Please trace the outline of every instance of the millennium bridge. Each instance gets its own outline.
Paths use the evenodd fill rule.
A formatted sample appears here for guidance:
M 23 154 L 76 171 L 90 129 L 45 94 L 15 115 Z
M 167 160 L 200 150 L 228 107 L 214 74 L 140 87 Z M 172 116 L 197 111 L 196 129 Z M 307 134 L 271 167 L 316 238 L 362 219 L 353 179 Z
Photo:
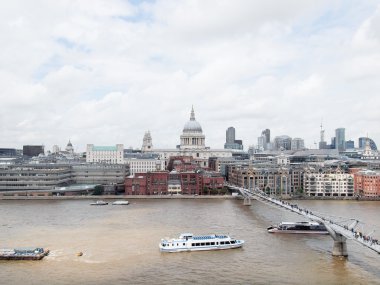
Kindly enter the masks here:
M 272 197 L 271 197 L 261 190 L 257 188 L 253 189 L 248 189 L 228 184 L 226 184 L 227 187 L 240 193 L 244 199 L 244 205 L 251 205 L 251 199 L 255 199 L 259 201 L 276 207 L 285 210 L 290 211 L 303 216 L 311 220 L 324 224 L 330 235 L 334 241 L 334 247 L 333 245 L 332 255 L 337 256 L 348 256 L 346 240 L 351 240 L 360 244 L 380 254 L 380 244 L 379 240 L 374 238 L 372 235 L 374 231 L 365 235 L 357 229 L 361 222 L 356 219 L 348 219 L 339 222 L 331 219 L 331 217 L 326 217 L 318 213 L 314 213 L 308 209 L 298 207 L 298 205 Z

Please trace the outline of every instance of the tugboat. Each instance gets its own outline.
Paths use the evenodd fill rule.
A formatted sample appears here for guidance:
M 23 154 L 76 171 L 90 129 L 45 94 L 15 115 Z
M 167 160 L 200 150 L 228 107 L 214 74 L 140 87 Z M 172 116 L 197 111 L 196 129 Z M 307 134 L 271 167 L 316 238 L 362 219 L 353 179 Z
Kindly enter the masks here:
M 108 202 L 106 202 L 102 200 L 98 200 L 98 201 L 92 203 L 89 205 L 98 205 L 96 206 L 108 205 Z
M 268 232 L 271 233 L 298 234 L 329 234 L 329 233 L 324 225 L 317 222 L 311 222 L 305 221 L 303 222 L 282 222 L 278 225 L 271 226 L 267 228 Z
M 40 260 L 49 254 L 49 250 L 45 250 L 42 248 L 16 248 L 12 249 L 0 249 L 0 260 Z
M 162 239 L 159 247 L 162 252 L 172 252 L 191 251 L 214 250 L 219 250 L 237 248 L 242 247 L 244 243 L 244 240 L 238 240 L 227 235 L 222 234 L 222 235 L 211 234 L 209 235 L 202 235 L 196 236 L 191 233 L 182 233 L 179 238 L 166 239 Z

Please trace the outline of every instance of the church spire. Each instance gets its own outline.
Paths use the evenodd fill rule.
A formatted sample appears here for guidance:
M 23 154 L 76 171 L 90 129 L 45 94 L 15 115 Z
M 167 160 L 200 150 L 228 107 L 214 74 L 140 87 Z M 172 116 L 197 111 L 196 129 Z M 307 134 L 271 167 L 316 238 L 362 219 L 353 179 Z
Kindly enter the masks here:
M 195 119 L 195 115 L 193 105 L 192 106 L 191 115 L 190 120 L 194 121 Z

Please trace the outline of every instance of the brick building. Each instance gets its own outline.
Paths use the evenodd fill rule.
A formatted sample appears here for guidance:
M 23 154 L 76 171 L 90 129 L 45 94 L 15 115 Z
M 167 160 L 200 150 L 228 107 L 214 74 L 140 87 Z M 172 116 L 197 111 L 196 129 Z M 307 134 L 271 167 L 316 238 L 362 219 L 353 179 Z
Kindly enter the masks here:
M 200 167 L 194 160 L 192 156 L 171 156 L 169 159 L 168 165 L 167 166 L 167 170 L 172 171 L 173 169 L 179 172 L 190 171 L 195 171 L 196 169 L 200 169 Z
M 380 197 L 380 172 L 373 171 L 367 170 L 363 170 L 361 171 L 357 171 L 354 175 L 354 184 L 355 194 L 360 196 L 369 197 Z
M 163 194 L 167 194 L 168 188 L 168 180 L 169 176 L 167 171 L 160 172 L 137 173 L 132 177 L 127 177 L 125 180 L 125 195 L 148 195 Z
M 216 173 L 206 172 L 207 173 L 189 171 L 181 172 L 171 171 L 173 172 L 164 171 L 160 172 L 136 173 L 134 177 L 127 177 L 125 181 L 125 195 L 165 195 L 175 193 L 187 195 L 196 195 L 220 193 L 224 186 L 224 179 L 220 174 Z

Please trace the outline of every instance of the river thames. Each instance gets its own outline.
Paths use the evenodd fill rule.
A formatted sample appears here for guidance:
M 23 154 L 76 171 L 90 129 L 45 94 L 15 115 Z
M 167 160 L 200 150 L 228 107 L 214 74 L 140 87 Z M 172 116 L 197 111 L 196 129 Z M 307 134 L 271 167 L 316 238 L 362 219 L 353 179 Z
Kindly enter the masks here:
M 269 234 L 265 229 L 272 224 L 284 221 L 302 221 L 301 216 L 254 201 L 251 206 L 244 206 L 242 200 L 224 199 L 132 199 L 129 206 L 90 206 L 90 200 L 68 200 L 0 201 L 0 248 L 37 246 L 50 249 L 50 255 L 40 261 L 0 261 L 0 284 L 7 284 L 380 284 L 380 255 L 352 241 L 347 242 L 349 258 L 332 257 L 331 253 L 333 242 L 330 236 L 284 235 Z M 183 232 L 191 232 L 195 234 L 225 233 L 245 241 L 244 248 L 220 251 L 161 253 L 157 247 L 162 237 L 176 237 Z M 368 230 L 376 230 L 374 236 L 380 239 L 380 202 L 342 201 L 293 201 L 299 205 L 321 213 L 350 218 L 354 217 L 366 222 L 364 233 Z M 77 256 L 77 252 L 84 252 L 82 257 Z

